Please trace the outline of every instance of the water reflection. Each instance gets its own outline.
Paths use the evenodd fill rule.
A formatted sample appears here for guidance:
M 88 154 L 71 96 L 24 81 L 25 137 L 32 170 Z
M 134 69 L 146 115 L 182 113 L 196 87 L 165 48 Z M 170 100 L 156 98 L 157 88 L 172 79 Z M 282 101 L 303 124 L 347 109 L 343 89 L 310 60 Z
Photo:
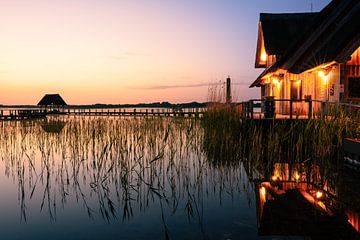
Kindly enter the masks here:
M 260 235 L 309 236 L 313 239 L 321 238 L 330 239 L 359 239 L 359 205 L 352 200 L 359 199 L 360 192 L 350 194 L 349 189 L 350 191 L 353 186 L 342 183 L 349 177 L 342 171 L 336 171 L 332 170 L 324 171 L 318 166 L 314 164 L 308 163 L 303 164 L 275 163 L 270 170 L 266 172 L 260 178 L 255 180 L 256 184 L 256 196 L 257 208 L 258 230 Z
M 55 117 L 47 117 L 47 118 L 39 120 L 40 122 L 41 127 L 45 132 L 50 133 L 60 133 L 64 127 L 66 123 L 66 122 L 61 119 L 63 118 Z
M 309 236 L 315 238 L 329 236 L 348 239 L 359 237 L 359 209 L 360 203 L 359 182 L 356 176 L 349 177 L 348 173 L 309 160 L 301 163 L 292 161 L 277 163 L 271 162 L 253 163 L 250 157 L 244 157 L 244 153 L 233 138 L 224 139 L 219 136 L 205 134 L 199 120 L 168 118 L 70 117 L 63 116 L 44 120 L 15 122 L 0 122 L 0 186 L 3 191 L 12 193 L 12 189 L 17 189 L 15 195 L 9 194 L 9 200 L 0 202 L 0 208 L 14 209 L 19 215 L 10 214 L 0 217 L 1 225 L 13 218 L 11 228 L 17 228 L 16 234 L 12 230 L 2 234 L 8 239 L 37 238 L 28 234 L 26 226 L 35 226 L 40 231 L 45 227 L 50 229 L 45 238 L 70 238 L 60 234 L 64 227 L 73 227 L 73 232 L 83 238 L 90 239 L 108 238 L 141 239 L 175 238 L 180 239 L 256 239 L 260 236 Z M 103 235 L 105 228 L 110 229 L 108 235 Z M 71 226 L 66 222 L 75 219 Z
M 73 217 L 80 213 L 71 209 L 82 209 L 91 220 L 98 221 L 99 217 L 108 223 L 121 221 L 130 222 L 156 209 L 161 218 L 163 237 L 169 239 L 174 228 L 169 219 L 182 213 L 190 224 L 197 226 L 203 238 L 209 238 L 211 232 L 218 231 L 216 236 L 223 234 L 224 229 L 214 229 L 204 226 L 205 209 L 209 208 L 203 203 L 211 199 L 220 206 L 228 199 L 239 200 L 239 193 L 247 195 L 247 201 L 251 201 L 253 189 L 241 164 L 234 166 L 210 165 L 202 149 L 203 131 L 197 120 L 158 119 L 144 118 L 61 117 L 39 121 L 17 122 L 0 122 L 0 144 L 1 166 L 5 171 L 5 176 L 16 184 L 18 189 L 18 201 L 21 223 L 31 222 L 41 216 L 47 216 L 49 222 L 57 223 L 65 211 Z M 9 185 L 2 184 L 4 188 L 9 188 Z

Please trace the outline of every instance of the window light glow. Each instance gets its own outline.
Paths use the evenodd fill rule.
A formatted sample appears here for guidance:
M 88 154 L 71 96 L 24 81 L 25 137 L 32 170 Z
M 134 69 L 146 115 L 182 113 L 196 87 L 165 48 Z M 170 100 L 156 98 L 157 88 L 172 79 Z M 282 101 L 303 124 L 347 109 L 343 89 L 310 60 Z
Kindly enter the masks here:
M 260 58 L 261 62 L 265 63 L 267 60 L 267 54 L 265 50 L 264 49 L 261 53 L 261 54 Z

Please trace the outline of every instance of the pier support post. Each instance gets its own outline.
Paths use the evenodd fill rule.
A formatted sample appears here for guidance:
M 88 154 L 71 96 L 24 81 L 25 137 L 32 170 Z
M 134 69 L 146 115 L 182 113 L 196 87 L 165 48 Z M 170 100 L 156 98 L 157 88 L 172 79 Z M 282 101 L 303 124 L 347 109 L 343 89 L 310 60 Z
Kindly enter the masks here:
M 249 106 L 250 104 L 249 108 L 250 107 L 249 111 L 250 109 L 250 116 L 252 120 L 254 118 L 254 114 L 253 101 L 251 100 Z
M 312 102 L 312 98 L 311 95 L 308 95 L 306 100 L 308 101 L 308 119 L 311 119 L 313 114 Z

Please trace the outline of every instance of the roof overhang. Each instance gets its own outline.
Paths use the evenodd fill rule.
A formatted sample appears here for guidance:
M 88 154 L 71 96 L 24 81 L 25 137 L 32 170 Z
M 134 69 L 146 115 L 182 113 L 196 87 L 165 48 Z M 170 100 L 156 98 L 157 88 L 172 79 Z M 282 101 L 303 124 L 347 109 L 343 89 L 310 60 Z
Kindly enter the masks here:
M 279 68 L 277 63 L 279 62 L 277 62 L 272 65 L 264 70 L 258 77 L 250 86 L 250 88 L 256 87 L 260 87 L 262 84 L 263 79 L 269 77 L 270 75 L 280 69 Z

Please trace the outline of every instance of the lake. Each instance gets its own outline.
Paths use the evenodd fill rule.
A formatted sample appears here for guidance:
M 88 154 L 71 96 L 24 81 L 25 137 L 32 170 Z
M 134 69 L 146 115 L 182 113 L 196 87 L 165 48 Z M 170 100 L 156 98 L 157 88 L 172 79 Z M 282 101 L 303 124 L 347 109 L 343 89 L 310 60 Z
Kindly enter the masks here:
M 0 183 L 2 191 L 0 205 L 0 219 L 1 239 L 288 239 L 331 238 L 358 239 L 360 195 L 358 174 L 339 167 L 320 167 L 310 160 L 295 164 L 281 161 L 266 168 L 259 168 L 242 159 L 228 161 L 213 155 L 214 149 L 209 149 L 209 144 L 204 144 L 206 134 L 199 119 L 126 117 L 96 117 L 52 116 L 45 119 L 29 121 L 0 121 Z

